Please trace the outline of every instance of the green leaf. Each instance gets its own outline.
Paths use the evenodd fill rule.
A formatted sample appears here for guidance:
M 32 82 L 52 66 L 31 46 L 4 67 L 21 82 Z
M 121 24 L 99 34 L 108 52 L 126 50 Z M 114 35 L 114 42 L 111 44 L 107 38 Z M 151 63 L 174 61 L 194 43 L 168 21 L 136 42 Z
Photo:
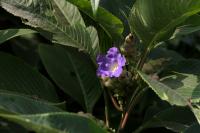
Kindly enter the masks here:
M 191 79 L 190 79 L 191 77 L 190 76 L 188 80 L 186 77 L 183 77 L 179 78 L 186 81 L 182 81 L 186 83 L 182 84 L 184 83 L 177 83 L 177 79 L 171 80 L 170 79 L 171 83 L 170 85 L 168 82 L 166 86 L 165 84 L 150 78 L 150 77 L 145 74 L 141 72 L 138 72 L 141 77 L 149 86 L 159 97 L 159 98 L 168 102 L 172 105 L 183 106 L 189 106 L 191 110 L 192 110 L 195 116 L 199 123 L 200 123 L 200 109 L 195 107 L 195 106 L 193 107 L 191 103 L 199 102 L 199 91 L 198 89 L 199 87 L 193 88 L 195 85 L 200 86 L 195 83 L 194 86 L 191 82 L 197 82 L 197 80 Z M 184 86 L 183 87 L 179 89 L 180 86 Z M 174 88 L 171 88 L 172 84 Z M 181 74 L 184 76 L 186 75 L 185 73 L 185 75 Z M 197 88 L 197 90 L 195 90 L 196 88 Z M 179 90 L 176 89 L 178 88 Z M 193 76 L 192 78 L 194 78 Z M 190 87 L 191 85 L 191 89 Z
M 90 35 L 91 40 L 92 44 L 92 48 L 94 51 L 95 55 L 99 54 L 100 53 L 99 40 L 97 31 L 94 27 L 90 26 L 86 28 L 88 29 L 87 30 Z
M 124 30 L 123 35 L 128 35 L 130 32 L 130 28 L 128 23 L 128 19 L 127 19 L 131 10 L 131 8 L 136 0 L 111 0 L 113 1 L 109 0 L 101 0 L 100 2 L 100 6 L 101 6 L 110 12 L 117 17 L 122 21 L 124 26 Z
M 190 60 L 185 60 L 181 61 L 175 65 L 170 68 L 170 66 L 166 72 L 165 70 L 166 75 L 170 75 L 168 76 L 166 76 L 161 79 L 161 82 L 168 86 L 184 97 L 185 99 L 189 99 L 192 103 L 199 102 L 200 100 L 200 80 L 199 82 L 200 74 L 200 70 L 199 68 L 200 62 L 199 60 L 189 59 Z
M 4 110 L 4 112 L 20 114 L 34 114 L 41 113 L 54 112 L 58 112 L 62 111 L 62 110 L 51 105 L 51 103 L 47 103 L 42 101 L 35 100 L 24 96 L 14 94 L 6 93 L 0 93 L 0 110 Z
M 6 92 L 8 91 L 9 92 L 18 93 L 31 96 L 31 97 L 35 97 L 39 98 L 53 102 L 57 102 L 59 100 L 58 99 L 54 86 L 43 76 L 37 71 L 32 68 L 21 60 L 15 57 L 8 54 L 2 53 L 0 53 L 0 91 Z
M 196 133 L 200 132 L 200 125 L 197 123 L 196 123 L 192 125 L 183 132 L 184 133 Z
M 194 122 L 196 122 L 196 120 L 193 114 L 188 108 L 173 107 L 161 111 L 154 115 L 149 120 L 144 122 L 138 129 L 136 129 L 134 133 L 138 133 L 147 128 L 151 128 L 164 127 L 175 132 L 182 132 L 186 129 Z
M 0 44 L 3 43 L 8 40 L 18 36 L 29 34 L 38 33 L 36 31 L 29 29 L 8 29 L 4 30 L 0 30 Z
M 79 52 L 75 49 L 64 47 L 54 46 L 49 46 L 41 45 L 39 51 L 42 61 L 49 74 L 51 77 L 61 89 L 73 98 L 83 106 L 87 111 L 88 112 L 92 112 L 92 110 L 96 102 L 100 96 L 101 94 L 101 86 L 96 75 L 95 68 L 92 62 L 88 59 L 87 55 L 84 54 Z
M 52 4 L 54 7 L 54 3 L 56 7 L 54 8 L 57 9 L 57 8 L 60 10 L 56 10 L 58 11 L 56 12 L 61 14 L 57 16 L 60 17 L 63 15 L 64 17 L 64 19 L 66 19 L 70 25 L 80 24 L 81 25 L 85 27 L 85 24 L 83 19 L 77 7 L 70 3 L 65 0 L 52 0 Z M 61 19 L 63 18 L 58 18 Z M 63 24 L 64 26 L 64 23 Z
M 66 0 L 68 1 L 75 5 L 84 13 L 92 19 L 99 23 L 99 25 L 107 34 L 109 36 L 116 39 L 116 38 L 120 37 L 123 31 L 123 25 L 121 21 L 116 17 L 103 8 L 101 7 L 98 8 L 98 11 L 94 17 L 92 9 L 90 2 L 86 0 Z
M 161 81 L 163 83 L 171 88 L 181 95 L 186 99 L 190 99 L 192 103 L 193 102 L 199 102 L 200 100 L 200 85 L 199 76 L 197 76 L 193 74 L 177 73 L 172 73 L 174 74 L 167 77 L 162 78 Z
M 94 15 L 96 15 L 97 10 L 98 10 L 100 0 L 90 0 L 91 2 L 91 4 Z
M 97 125 L 96 122 L 84 116 L 78 115 L 71 113 L 59 112 L 61 113 L 50 113 L 31 115 L 14 115 L 4 114 L 0 114 L 1 117 L 9 120 L 10 121 L 14 122 L 23 126 L 28 129 L 32 130 L 39 133 L 106 133 L 106 131 L 102 128 Z
M 140 76 L 148 85 L 159 97 L 161 99 L 168 102 L 172 105 L 184 106 L 188 105 L 188 103 L 187 99 L 177 92 L 166 85 L 156 80 L 155 80 L 143 73 L 138 71 L 138 73 Z
M 36 0 L 34 1 L 30 0 L 26 1 L 20 0 L 1 0 L 0 5 L 9 12 L 24 19 L 25 19 L 24 23 L 31 26 L 38 28 L 38 27 L 50 32 L 53 33 L 53 42 L 61 44 L 75 47 L 81 49 L 79 50 L 84 50 L 91 54 L 93 58 L 97 55 L 93 52 L 92 46 L 92 43 L 90 37 L 90 33 L 88 33 L 83 20 L 77 7 L 70 3 L 65 0 L 42 0 L 44 1 Z M 34 8 L 37 7 L 39 8 Z
M 200 0 L 147 0 L 137 0 L 134 5 L 131 12 L 129 20 L 130 25 L 132 32 L 136 33 L 136 34 L 143 43 L 147 46 L 153 47 L 155 44 L 165 40 L 169 39 L 174 31 L 174 29 L 182 23 L 191 16 L 192 16 L 200 12 Z
M 80 25 L 72 25 L 74 26 L 69 26 L 65 28 L 65 31 L 70 34 L 67 35 L 62 33 L 58 33 L 53 36 L 53 42 L 61 44 L 68 46 L 70 46 L 78 48 L 81 50 L 87 51 L 91 56 L 93 59 L 94 61 L 95 59 L 97 54 L 100 49 L 99 48 L 98 43 L 92 43 L 93 40 L 91 39 L 94 39 L 90 37 L 93 37 L 89 35 L 91 35 L 91 31 L 84 27 Z M 95 30 L 94 28 L 93 30 Z

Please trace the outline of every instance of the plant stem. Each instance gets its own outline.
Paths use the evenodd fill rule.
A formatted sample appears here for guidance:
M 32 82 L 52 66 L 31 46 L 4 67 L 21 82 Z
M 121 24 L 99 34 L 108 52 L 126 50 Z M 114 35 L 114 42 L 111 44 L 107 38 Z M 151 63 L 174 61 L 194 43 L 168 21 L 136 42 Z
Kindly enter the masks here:
M 136 70 L 141 70 L 144 64 L 148 54 L 149 54 L 150 50 L 149 46 L 147 49 L 146 47 L 146 51 L 145 49 L 144 53 L 138 63 L 136 67 L 138 69 Z
M 114 106 L 118 111 L 122 112 L 123 110 L 118 104 L 115 99 L 112 95 L 110 91 L 108 90 L 109 97 L 110 97 L 112 102 Z
M 106 90 L 104 88 L 103 92 L 104 90 L 104 94 L 105 108 L 105 122 L 107 127 L 109 128 L 109 124 L 110 126 L 109 121 L 109 109 L 108 105 L 109 107 L 108 102 L 108 95 Z
M 135 97 L 133 94 L 129 105 L 126 112 L 124 114 L 123 118 L 122 118 L 118 129 L 118 133 L 122 130 L 123 130 L 127 122 L 129 115 L 133 108 L 138 102 L 138 101 L 144 93 L 148 88 L 145 88 L 143 89 L 139 92 L 138 93 Z M 139 91 L 139 86 L 138 89 Z

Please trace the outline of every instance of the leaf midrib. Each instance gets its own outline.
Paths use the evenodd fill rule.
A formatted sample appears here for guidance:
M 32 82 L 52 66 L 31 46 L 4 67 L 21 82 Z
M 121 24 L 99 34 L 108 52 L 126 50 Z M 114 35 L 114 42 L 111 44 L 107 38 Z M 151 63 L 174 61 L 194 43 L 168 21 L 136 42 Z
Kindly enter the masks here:
M 85 106 L 88 112 L 91 112 L 88 106 L 88 102 L 86 96 L 86 92 L 84 91 L 85 89 L 83 88 L 85 88 L 80 76 L 75 64 L 74 63 L 72 58 L 70 54 L 68 52 L 67 54 L 68 56 L 73 68 L 75 71 L 75 73 L 77 77 L 80 87 L 83 93 L 83 95 Z

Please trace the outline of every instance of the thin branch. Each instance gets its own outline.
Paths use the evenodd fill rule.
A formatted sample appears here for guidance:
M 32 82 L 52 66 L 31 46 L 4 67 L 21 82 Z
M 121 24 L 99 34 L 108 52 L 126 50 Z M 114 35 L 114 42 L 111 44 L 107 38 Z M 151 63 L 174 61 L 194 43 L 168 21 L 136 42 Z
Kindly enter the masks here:
M 127 110 L 124 115 L 122 119 L 121 120 L 118 130 L 118 133 L 123 130 L 126 124 L 131 111 L 132 111 L 133 107 L 138 103 L 138 101 L 144 93 L 148 88 L 147 87 L 143 89 L 139 92 L 138 93 L 135 97 L 136 98 L 132 98 L 131 97 L 132 101 L 130 101 L 130 103 L 127 109 Z

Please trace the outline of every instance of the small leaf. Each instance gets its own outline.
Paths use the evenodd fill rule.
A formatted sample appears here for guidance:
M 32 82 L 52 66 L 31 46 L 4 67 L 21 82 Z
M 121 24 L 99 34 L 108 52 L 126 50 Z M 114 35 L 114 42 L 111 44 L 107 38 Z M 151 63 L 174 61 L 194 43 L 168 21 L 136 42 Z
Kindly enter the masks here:
M 88 58 L 85 54 L 79 52 L 75 49 L 65 47 L 57 46 L 50 46 L 40 45 L 39 53 L 41 57 L 42 61 L 50 76 L 61 89 L 73 98 L 84 107 L 88 112 L 92 112 L 92 110 L 96 102 L 99 98 L 101 94 L 101 86 L 96 75 L 95 68 L 92 62 Z
M 29 29 L 8 29 L 4 30 L 0 30 L 0 44 L 3 43 L 8 40 L 18 36 L 29 34 L 38 33 L 36 31 Z

